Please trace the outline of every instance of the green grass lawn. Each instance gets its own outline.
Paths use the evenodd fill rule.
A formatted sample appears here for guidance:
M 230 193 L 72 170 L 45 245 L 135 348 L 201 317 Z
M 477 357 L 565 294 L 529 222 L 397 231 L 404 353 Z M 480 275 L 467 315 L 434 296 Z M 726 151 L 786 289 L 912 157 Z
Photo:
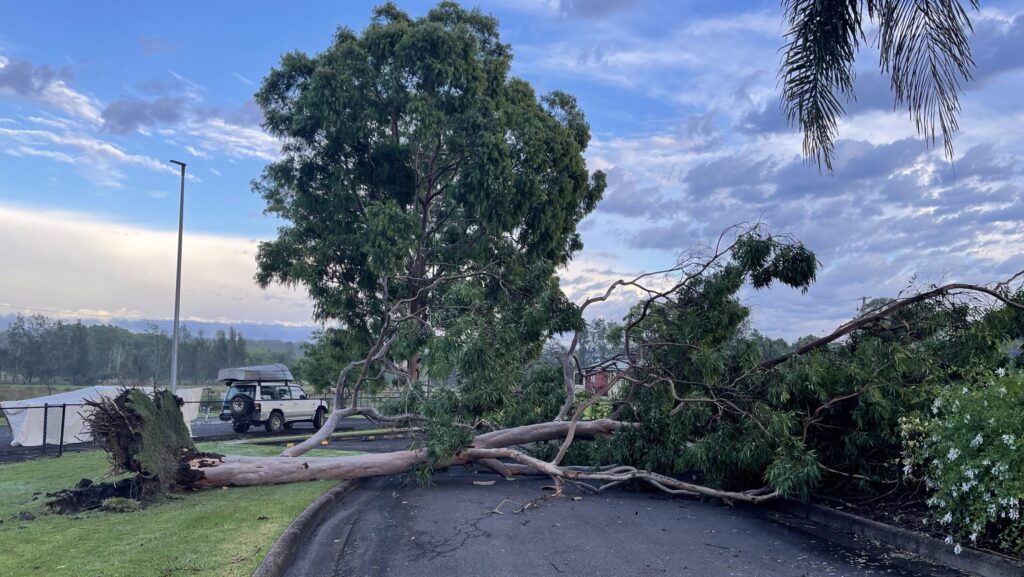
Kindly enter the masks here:
M 125 513 L 90 512 L 71 516 L 47 514 L 44 504 L 46 493 L 73 486 L 81 477 L 100 481 L 108 466 L 103 452 L 91 451 L 0 466 L 0 575 L 16 577 L 92 577 L 249 576 L 277 538 L 301 510 L 337 482 L 321 481 L 266 487 L 219 488 L 178 495 L 140 511 Z M 199 443 L 200 450 L 245 455 L 275 455 L 280 449 L 234 442 Z M 336 456 L 345 454 L 337 451 L 318 450 L 308 453 L 313 456 Z M 30 520 L 19 518 L 24 512 L 36 517 Z

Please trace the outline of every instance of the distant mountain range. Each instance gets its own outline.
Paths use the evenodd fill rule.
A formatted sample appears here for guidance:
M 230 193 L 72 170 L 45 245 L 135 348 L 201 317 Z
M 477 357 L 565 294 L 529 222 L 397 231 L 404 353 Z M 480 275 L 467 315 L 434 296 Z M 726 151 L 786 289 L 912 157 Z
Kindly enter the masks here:
M 206 337 L 211 337 L 219 330 L 227 331 L 232 327 L 239 332 L 249 341 L 263 340 L 292 342 L 296 343 L 310 341 L 315 327 L 299 327 L 269 324 L 240 324 L 192 321 L 186 321 L 182 323 L 194 336 L 201 330 Z M 80 318 L 81 322 L 86 325 L 94 325 L 103 324 L 116 326 L 135 332 L 148 332 L 153 330 L 170 334 L 173 329 L 173 320 L 142 320 L 118 318 Z M 13 314 L 0 314 L 0 331 L 5 330 L 18 316 Z M 62 321 L 73 323 L 80 319 L 61 317 Z M 58 318 L 53 315 L 42 314 L 51 318 Z

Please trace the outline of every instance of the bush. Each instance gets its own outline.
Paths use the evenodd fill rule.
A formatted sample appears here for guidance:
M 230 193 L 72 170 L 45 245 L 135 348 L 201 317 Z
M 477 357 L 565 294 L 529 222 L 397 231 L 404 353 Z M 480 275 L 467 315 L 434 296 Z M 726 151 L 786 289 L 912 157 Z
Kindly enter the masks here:
M 1024 424 L 1024 371 L 998 369 L 995 374 L 975 376 L 958 385 L 943 388 L 932 404 L 930 417 L 922 419 L 904 419 L 903 428 L 906 447 L 903 472 L 909 476 L 921 474 L 932 494 L 928 502 L 942 531 L 948 534 L 947 543 L 955 545 L 958 554 L 965 539 L 975 544 L 979 538 L 991 539 L 1007 550 L 1018 553 L 1024 552 L 1024 525 L 1019 517 L 1024 499 Z

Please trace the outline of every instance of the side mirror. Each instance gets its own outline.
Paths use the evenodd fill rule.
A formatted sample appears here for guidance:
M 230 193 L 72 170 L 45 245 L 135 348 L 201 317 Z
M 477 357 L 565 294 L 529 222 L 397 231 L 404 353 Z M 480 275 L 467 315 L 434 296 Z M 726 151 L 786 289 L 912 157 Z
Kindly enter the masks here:
M 307 395 L 303 394 L 304 395 L 300 395 L 300 399 L 303 400 L 304 400 L 308 399 Z

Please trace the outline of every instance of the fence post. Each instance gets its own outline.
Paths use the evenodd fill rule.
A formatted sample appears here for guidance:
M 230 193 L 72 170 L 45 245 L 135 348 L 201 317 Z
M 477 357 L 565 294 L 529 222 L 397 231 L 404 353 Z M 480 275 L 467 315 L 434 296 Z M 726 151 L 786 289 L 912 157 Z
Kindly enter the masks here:
M 48 419 L 48 403 L 44 403 L 44 415 L 43 430 L 42 449 L 42 453 L 45 454 L 46 452 L 47 439 Z
M 63 453 L 64 435 L 65 420 L 66 414 L 66 409 L 67 405 L 66 403 L 62 405 L 62 410 L 60 430 L 59 441 L 59 450 L 58 457 L 61 457 Z

